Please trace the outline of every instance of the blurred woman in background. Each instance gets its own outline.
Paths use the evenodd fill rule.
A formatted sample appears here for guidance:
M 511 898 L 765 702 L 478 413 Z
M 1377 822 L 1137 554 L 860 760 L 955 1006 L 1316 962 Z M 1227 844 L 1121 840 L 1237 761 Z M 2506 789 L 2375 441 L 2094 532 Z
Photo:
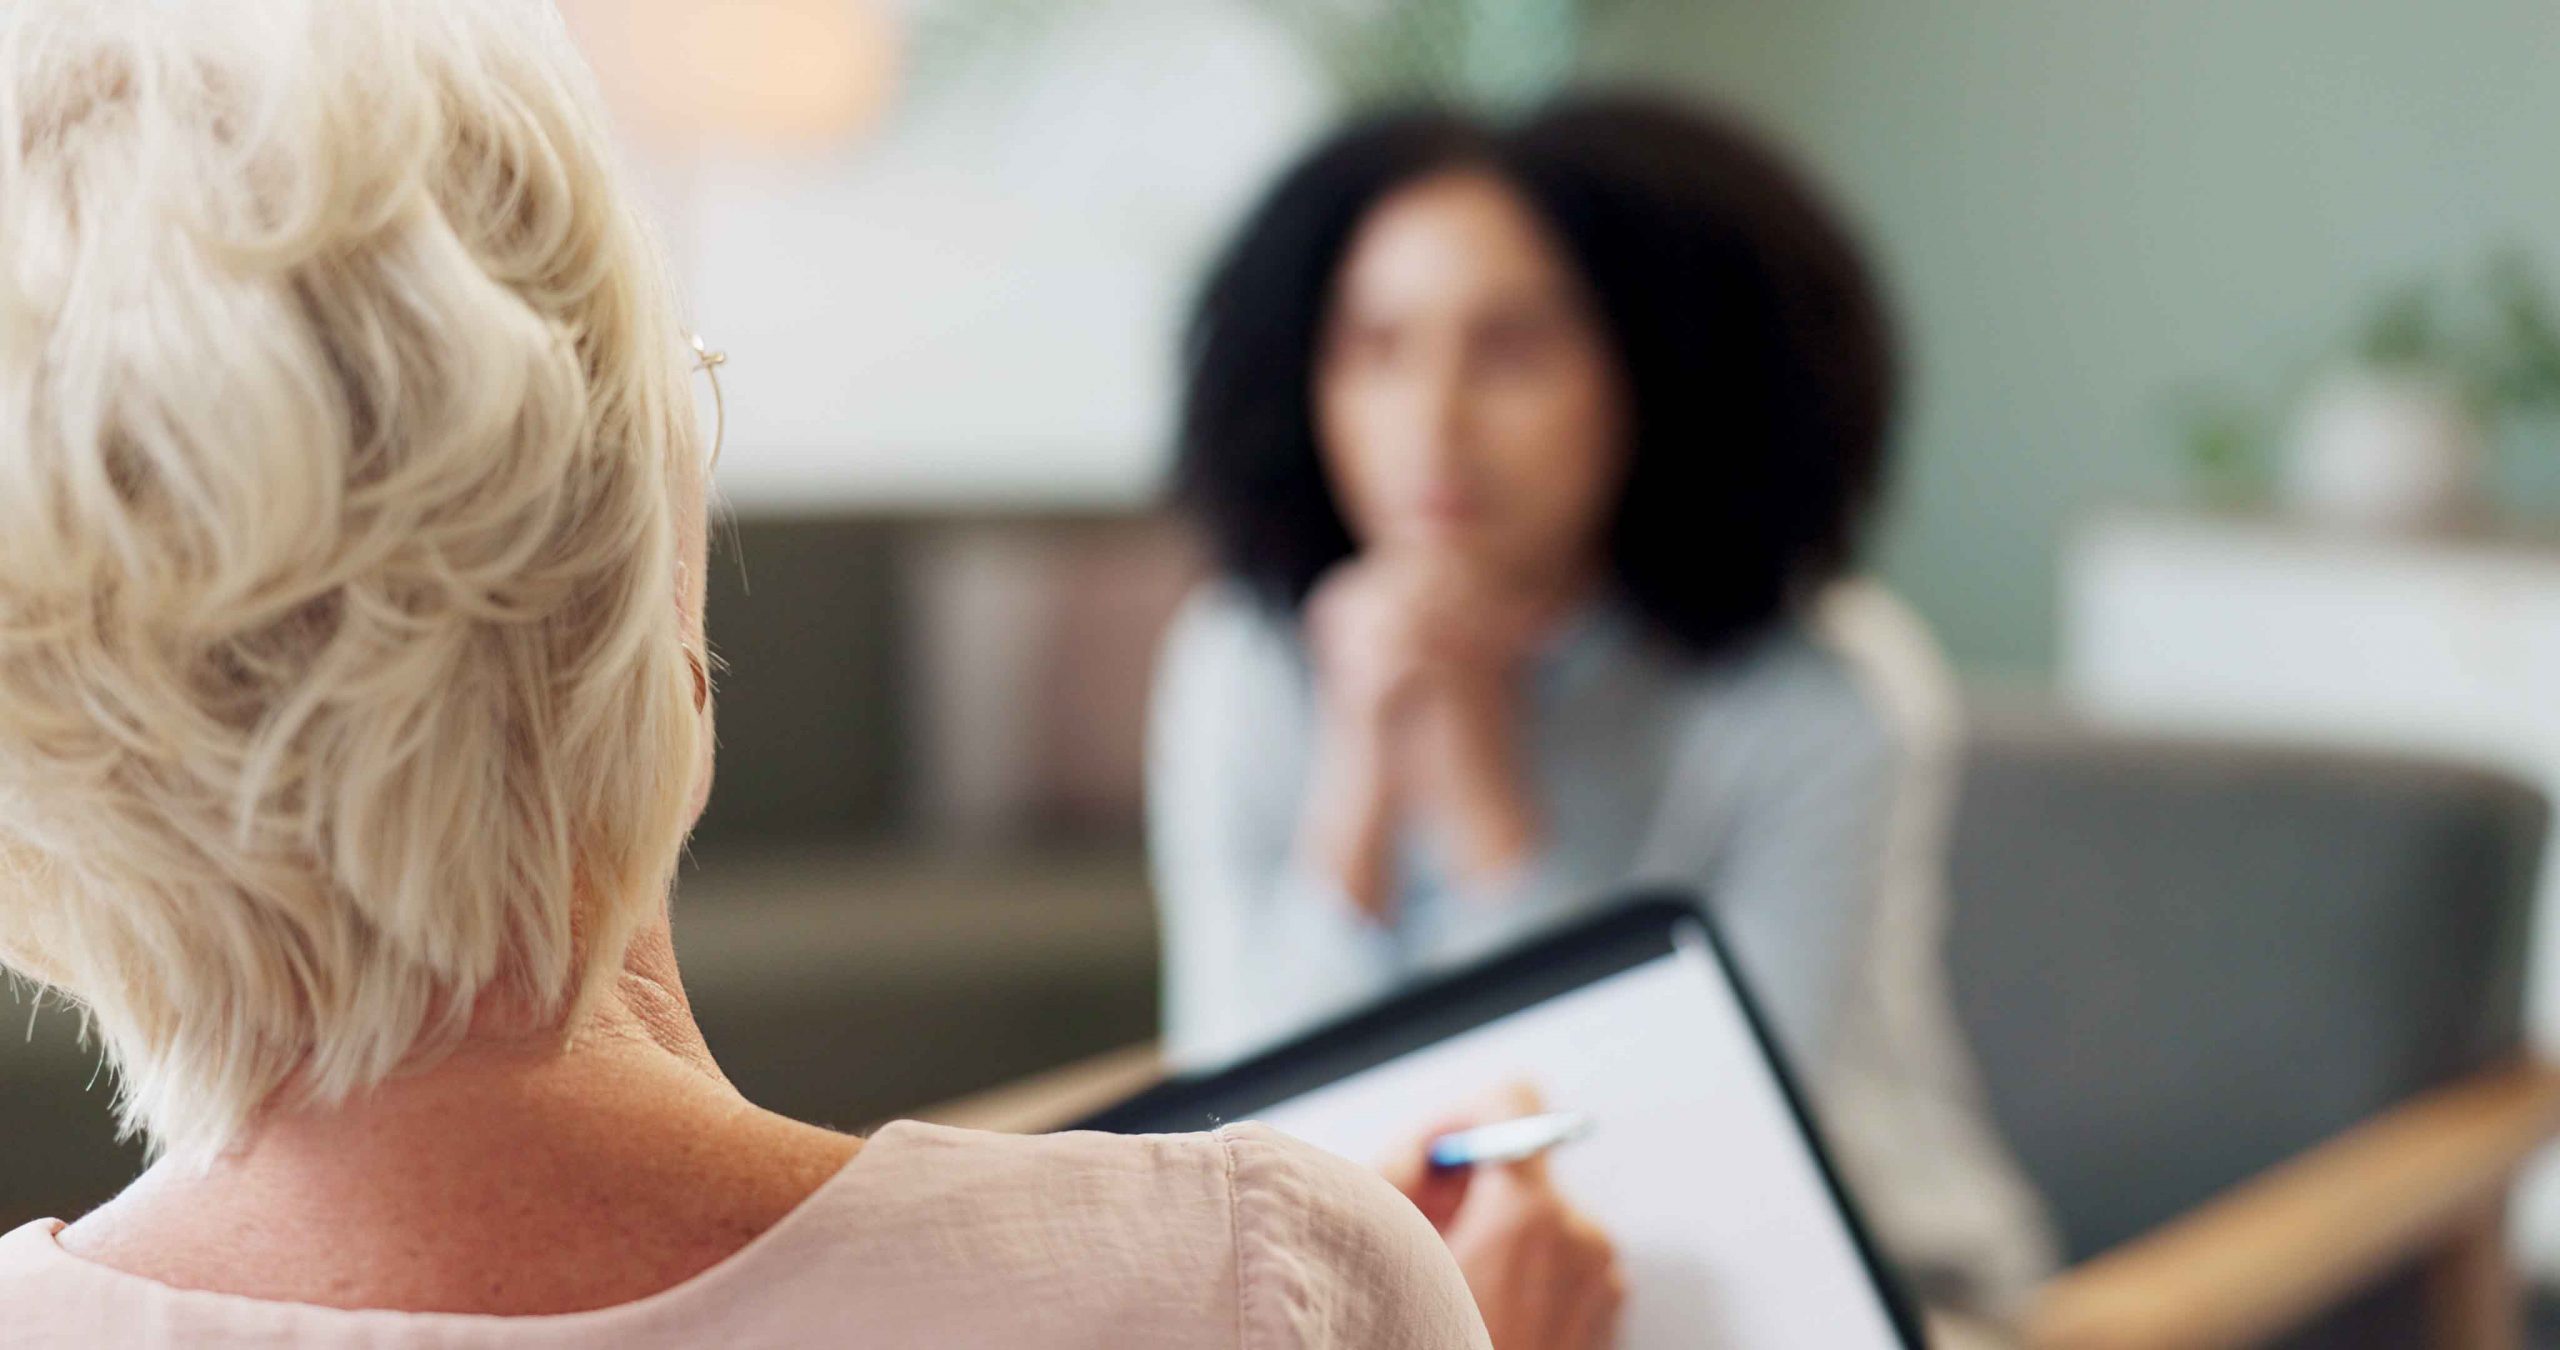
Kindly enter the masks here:
M 1428 111 L 1356 125 L 1311 153 L 1262 202 L 1211 276 L 1189 335 L 1177 491 L 1205 526 L 1223 572 L 1178 617 L 1161 662 L 1151 738 L 1151 840 L 1168 944 L 1167 1041 L 1179 1062 L 1217 1062 L 1552 924 L 1635 884 L 1669 881 L 1709 898 L 1808 1081 L 1881 1235 L 1937 1303 L 1996 1309 L 2042 1274 L 2049 1256 L 2036 1205 L 1981 1117 L 1941 986 L 1942 866 L 1958 732 L 1950 677 L 1922 625 L 1886 592 L 1849 574 L 1881 481 L 1896 381 L 1894 343 L 1874 283 L 1843 228 L 1789 166 L 1735 125 L 1666 101 L 1603 96 L 1567 102 L 1508 127 Z
M 702 613 L 708 457 L 664 270 L 615 173 L 589 84 L 548 6 L 531 0 L 23 0 L 0 8 L 0 964 L 79 1007 L 115 1068 L 121 1113 L 158 1159 L 122 1196 L 72 1224 L 41 1220 L 0 1237 L 0 1340 L 11 1346 L 945 1346 L 1472 1350 L 1487 1336 L 1446 1245 L 1379 1177 L 1252 1126 L 1181 1138 L 1013 1137 L 898 1123 L 865 1140 L 785 1119 L 745 1102 L 712 1062 L 677 976 L 668 903 L 674 864 L 710 787 L 712 716 Z M 1611 1315 L 1605 1251 L 1522 1174 L 1469 1199 L 1466 1239 L 1545 1272 L 1528 1298 L 1483 1309 L 1506 1350 L 1591 1350 Z

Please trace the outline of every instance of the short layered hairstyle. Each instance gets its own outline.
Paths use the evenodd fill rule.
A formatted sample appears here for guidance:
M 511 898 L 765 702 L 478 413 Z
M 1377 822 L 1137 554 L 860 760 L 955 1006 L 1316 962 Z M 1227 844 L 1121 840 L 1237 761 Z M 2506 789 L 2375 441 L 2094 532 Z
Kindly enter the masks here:
M 83 1010 L 117 1074 L 121 1117 L 161 1151 L 210 1158 L 273 1099 L 334 1103 L 452 1045 L 493 990 L 563 1026 L 619 968 L 628 937 L 663 904 L 702 768 L 676 554 L 681 475 L 701 472 L 689 370 L 659 249 L 629 203 L 590 78 L 551 6 L 534 0 L 19 0 L 0 9 L 0 961 Z

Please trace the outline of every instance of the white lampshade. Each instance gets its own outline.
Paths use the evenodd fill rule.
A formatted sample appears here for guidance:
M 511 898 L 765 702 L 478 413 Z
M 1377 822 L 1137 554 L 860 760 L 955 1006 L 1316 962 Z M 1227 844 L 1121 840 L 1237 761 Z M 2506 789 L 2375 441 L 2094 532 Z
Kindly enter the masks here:
M 818 144 L 855 132 L 879 114 L 893 88 L 897 58 L 896 29 L 883 0 L 589 0 L 569 10 L 611 95 L 655 133 L 684 137 L 705 134 L 772 144 Z

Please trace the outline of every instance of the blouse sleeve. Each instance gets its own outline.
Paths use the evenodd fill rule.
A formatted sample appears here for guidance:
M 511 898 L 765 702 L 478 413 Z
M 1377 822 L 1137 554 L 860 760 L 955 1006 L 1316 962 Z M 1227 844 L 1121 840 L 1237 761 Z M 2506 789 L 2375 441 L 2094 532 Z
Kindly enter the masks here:
M 1293 857 L 1304 786 L 1311 696 L 1285 636 L 1241 594 L 1215 585 L 1193 596 L 1176 618 L 1161 654 L 1150 715 L 1147 785 L 1150 858 L 1162 931 L 1166 1053 L 1174 1064 L 1192 1068 L 1228 1060 L 1372 995 L 1392 980 L 1392 941 L 1324 880 L 1309 874 Z
M 1842 1010 L 1856 1003 L 1879 958 L 1894 967 L 1935 961 L 1947 812 L 1956 753 L 1954 684 L 1924 633 L 1878 587 L 1842 582 L 1824 596 L 1802 638 L 1780 649 L 1710 720 L 1698 720 L 1678 753 L 1658 829 L 1671 874 L 1700 887 L 1710 898 L 1791 1059 L 1808 1067 L 1832 1062 Z
M 1836 656 L 1807 641 L 1791 639 L 1765 653 L 1753 670 L 1700 707 L 1681 732 L 1655 824 L 1645 874 L 1696 888 L 1710 900 L 1743 970 L 1792 1061 L 1809 1069 L 1828 1063 L 1886 910 L 1887 851 L 1911 749 Z
M 1749 794 L 1732 817 L 1732 843 L 1712 868 L 1706 886 L 1757 992 L 1795 1062 L 1811 1066 L 1829 1062 L 1842 1010 L 1851 1000 L 1883 908 L 1883 846 L 1889 831 L 1902 750 L 1864 710 L 1851 705 L 1820 721 L 1808 717 L 1782 745 L 1768 746 Z
M 1250 1123 L 1219 1131 L 1227 1153 L 1234 1230 L 1239 1350 L 1489 1350 L 1489 1341 L 1464 1279 L 1439 1236 L 1415 1208 L 1375 1173 Z

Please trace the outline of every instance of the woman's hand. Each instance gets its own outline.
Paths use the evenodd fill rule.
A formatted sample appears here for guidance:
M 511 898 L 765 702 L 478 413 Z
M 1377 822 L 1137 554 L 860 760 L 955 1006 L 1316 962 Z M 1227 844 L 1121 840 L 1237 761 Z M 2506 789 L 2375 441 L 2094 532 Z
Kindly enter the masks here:
M 1359 556 L 1333 570 L 1308 600 L 1306 625 L 1319 694 L 1318 767 L 1310 785 L 1301 846 L 1316 869 L 1335 880 L 1362 910 L 1381 919 L 1388 917 L 1393 839 L 1399 817 L 1410 809 L 1447 829 L 1463 875 L 1484 882 L 1507 874 L 1533 852 L 1540 829 L 1518 761 L 1517 674 L 1541 627 L 1534 613 L 1453 556 L 1402 553 Z
M 1491 1168 L 1474 1180 L 1445 1238 L 1478 1303 L 1495 1350 L 1604 1350 L 1613 1345 L 1626 1287 L 1611 1242 L 1595 1224 L 1569 1207 L 1546 1179 L 1541 1164 L 1534 1161 Z
M 1420 652 L 1406 610 L 1401 579 L 1389 569 L 1356 558 L 1332 570 L 1309 598 L 1305 610 L 1305 631 L 1316 678 L 1318 721 L 1314 763 L 1301 812 L 1298 850 L 1307 869 L 1332 881 L 1356 909 L 1380 923 L 1391 918 L 1393 858 L 1398 810 L 1400 757 L 1391 749 L 1420 684 Z
M 1334 568 L 1319 583 L 1307 602 L 1306 624 L 1327 714 L 1371 724 L 1391 721 L 1423 699 L 1509 685 L 1542 632 L 1551 606 L 1529 603 L 1498 586 L 1477 567 L 1452 554 L 1408 551 L 1360 555 Z
M 1470 1287 L 1496 1350 L 1605 1350 L 1614 1344 L 1626 1286 L 1612 1243 L 1598 1226 L 1572 1208 L 1553 1185 L 1543 1156 L 1500 1166 L 1453 1170 L 1434 1169 L 1427 1160 L 1429 1140 L 1452 1130 L 1535 1113 L 1543 1109 L 1534 1089 L 1516 1087 L 1475 1113 L 1446 1120 L 1381 1170 L 1440 1230 Z
M 1361 555 L 1335 567 L 1319 583 L 1306 605 L 1306 630 L 1317 675 L 1322 714 L 1333 727 L 1380 735 L 1411 711 L 1435 669 L 1449 660 L 1446 603 L 1428 568 L 1409 558 Z

